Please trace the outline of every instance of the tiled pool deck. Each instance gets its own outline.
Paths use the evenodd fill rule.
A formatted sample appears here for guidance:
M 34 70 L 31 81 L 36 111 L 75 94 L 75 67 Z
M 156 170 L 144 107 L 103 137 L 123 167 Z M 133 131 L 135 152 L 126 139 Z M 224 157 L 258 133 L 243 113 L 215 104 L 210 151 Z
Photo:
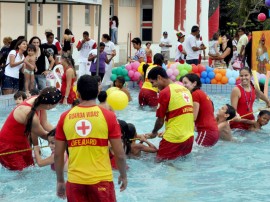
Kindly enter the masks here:
M 232 90 L 235 85 L 226 85 L 208 84 L 203 84 L 202 86 L 202 90 L 208 93 L 213 94 L 230 94 Z M 0 98 L 0 108 L 2 108 L 2 109 L 7 107 L 14 106 L 15 105 L 13 97 L 13 94 L 9 95 L 1 95 Z M 128 84 L 128 88 L 130 89 L 134 88 L 138 88 L 138 86 L 136 82 L 129 82 Z M 269 88 L 268 95 L 270 94 L 270 90 Z

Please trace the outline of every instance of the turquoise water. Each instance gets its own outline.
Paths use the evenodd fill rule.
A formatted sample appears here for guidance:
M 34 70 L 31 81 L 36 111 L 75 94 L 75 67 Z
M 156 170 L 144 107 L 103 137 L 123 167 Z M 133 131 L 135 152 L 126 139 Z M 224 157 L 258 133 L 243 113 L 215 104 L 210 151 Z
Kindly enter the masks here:
M 135 202 L 162 201 L 167 202 L 190 201 L 194 202 L 211 201 L 215 202 L 218 201 L 238 202 L 243 201 L 269 201 L 270 196 L 269 191 L 270 166 L 269 133 L 270 126 L 268 124 L 260 133 L 238 132 L 233 135 L 238 139 L 237 143 L 219 141 L 213 148 L 203 148 L 195 145 L 191 154 L 185 158 L 165 163 L 154 163 L 154 155 L 150 154 L 145 155 L 139 160 L 128 159 L 127 162 L 130 168 L 128 171 L 128 188 L 123 192 L 119 193 L 119 187 L 117 184 L 118 172 L 114 172 L 114 177 L 117 199 L 119 202 Z M 64 201 L 56 197 L 56 179 L 55 172 L 51 171 L 49 166 L 43 168 L 35 167 L 28 168 L 20 172 L 12 172 L 0 166 L 0 201 L 7 202 L 22 202 L 26 201 L 37 202 L 35 201 L 43 202 Z M 133 100 L 125 111 L 117 112 L 118 119 L 119 118 L 135 124 L 138 134 L 143 133 L 150 132 L 153 128 L 155 121 L 155 112 L 149 108 L 140 109 L 137 104 L 137 98 L 138 90 L 131 90 Z M 229 94 L 222 95 L 210 95 L 215 105 L 215 111 L 224 104 L 229 102 Z M 58 106 L 56 109 L 48 112 L 49 121 L 54 125 L 57 123 L 60 113 L 69 107 Z M 1 127 L 8 111 L 0 111 L 0 127 Z M 254 111 L 264 106 L 264 102 L 256 102 L 254 106 Z M 42 150 L 45 156 L 51 155 L 48 148 Z M 156 137 L 152 142 L 158 147 L 160 139 Z M 45 141 L 42 145 L 46 145 Z

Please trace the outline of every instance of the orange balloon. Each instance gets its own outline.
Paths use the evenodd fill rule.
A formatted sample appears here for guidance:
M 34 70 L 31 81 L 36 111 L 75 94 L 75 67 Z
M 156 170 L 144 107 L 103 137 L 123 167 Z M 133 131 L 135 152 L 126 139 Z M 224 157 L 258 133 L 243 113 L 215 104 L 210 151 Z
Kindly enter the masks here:
M 215 76 L 215 78 L 217 81 L 221 81 L 222 77 L 222 74 L 221 73 L 217 73 Z
M 216 68 L 213 70 L 215 74 L 219 73 L 219 69 Z
M 220 72 L 219 73 L 223 74 L 221 75 L 224 76 L 226 75 L 226 69 L 222 69 L 218 71 Z
M 217 83 L 218 84 L 222 84 L 219 80 Z
M 211 84 L 217 84 L 217 80 L 216 79 L 212 79 L 211 82 Z
M 223 76 L 221 80 L 222 85 L 223 84 L 227 84 L 228 82 L 228 78 L 225 76 Z

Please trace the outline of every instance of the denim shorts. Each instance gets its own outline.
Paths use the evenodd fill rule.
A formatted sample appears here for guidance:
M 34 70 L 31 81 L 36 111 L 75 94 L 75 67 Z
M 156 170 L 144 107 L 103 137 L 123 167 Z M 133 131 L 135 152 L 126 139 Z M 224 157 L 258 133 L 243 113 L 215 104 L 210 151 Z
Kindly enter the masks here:
M 19 88 L 19 79 L 11 77 L 4 75 L 3 83 L 2 85 L 2 89 L 11 89 L 18 90 Z

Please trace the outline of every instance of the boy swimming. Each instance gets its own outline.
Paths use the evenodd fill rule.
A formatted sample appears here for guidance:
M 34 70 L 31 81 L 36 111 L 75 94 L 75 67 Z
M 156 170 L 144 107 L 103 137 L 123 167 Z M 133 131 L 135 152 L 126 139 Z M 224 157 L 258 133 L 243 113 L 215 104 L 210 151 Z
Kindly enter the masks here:
M 122 91 L 128 96 L 128 100 L 130 101 L 132 100 L 129 92 L 127 88 L 125 86 L 124 88 L 125 80 L 123 76 L 118 76 L 115 81 L 114 84 L 115 87 L 117 87 Z

